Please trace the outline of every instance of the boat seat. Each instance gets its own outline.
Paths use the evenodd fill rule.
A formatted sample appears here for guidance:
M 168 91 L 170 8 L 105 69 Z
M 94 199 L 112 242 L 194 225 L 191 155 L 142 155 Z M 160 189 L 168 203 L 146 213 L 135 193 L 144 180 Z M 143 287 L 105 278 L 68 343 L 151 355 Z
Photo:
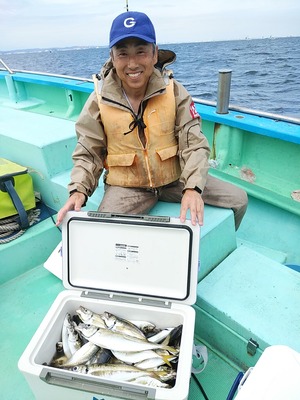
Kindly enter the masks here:
M 0 124 L 0 144 L 2 157 L 14 160 L 14 161 L 27 166 L 38 173 L 44 179 L 50 178 L 55 175 L 72 167 L 72 161 L 71 156 L 76 144 L 76 140 L 74 122 L 69 120 L 54 118 L 49 115 L 38 114 L 10 108 L 7 108 L 1 117 Z
M 232 210 L 214 207 L 205 205 L 204 214 L 204 225 L 201 229 L 201 235 L 199 251 L 200 256 L 199 263 L 199 268 L 198 281 L 202 279 L 233 251 L 237 247 L 233 214 Z M 176 217 L 180 216 L 180 204 L 159 202 L 150 212 L 151 215 L 164 215 Z
M 300 330 L 298 305 L 300 301 L 300 273 L 293 270 L 261 254 L 246 246 L 241 245 L 234 251 L 198 284 L 196 310 L 196 336 L 209 342 L 215 348 L 224 355 L 231 355 L 231 359 L 245 369 L 254 365 L 264 350 L 271 345 L 283 344 L 291 347 L 300 352 Z M 283 327 L 289 327 L 288 331 Z

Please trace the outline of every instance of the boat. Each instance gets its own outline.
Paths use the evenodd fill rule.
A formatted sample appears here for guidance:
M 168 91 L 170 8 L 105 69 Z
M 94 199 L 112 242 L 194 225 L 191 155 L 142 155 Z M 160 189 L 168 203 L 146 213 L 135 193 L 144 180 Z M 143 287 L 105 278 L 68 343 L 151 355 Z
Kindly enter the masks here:
M 246 371 L 257 364 L 268 347 L 284 345 L 300 353 L 300 315 L 298 306 L 300 302 L 300 253 L 299 248 L 300 226 L 300 156 L 300 119 L 271 114 L 229 105 L 227 110 L 220 112 L 217 103 L 194 98 L 196 108 L 202 119 L 202 127 L 212 149 L 210 174 L 245 189 L 249 198 L 249 206 L 240 228 L 235 232 L 232 210 L 205 206 L 205 223 L 201 229 L 200 258 L 196 302 L 193 306 L 196 313 L 194 340 L 196 345 L 204 345 L 208 350 L 208 361 L 203 373 L 192 375 L 188 400 L 205 399 L 216 400 L 232 399 L 238 382 Z M 93 88 L 92 80 L 67 76 L 25 71 L 13 71 L 3 63 L 0 74 L 0 156 L 27 167 L 32 178 L 38 206 L 41 210 L 40 221 L 29 227 L 20 237 L 0 245 L 1 307 L 2 324 L 0 332 L 2 356 L 1 395 L 3 399 L 33 400 L 34 395 L 18 367 L 18 360 L 40 324 L 57 295 L 64 290 L 61 280 L 44 266 L 61 241 L 61 232 L 55 225 L 55 216 L 68 197 L 67 189 L 72 165 L 71 155 L 76 143 L 74 123 Z M 155 216 L 179 216 L 179 205 L 159 202 L 150 213 Z M 103 184 L 102 182 L 88 202 L 85 210 L 96 210 L 103 194 Z M 194 356 L 194 362 L 200 361 Z

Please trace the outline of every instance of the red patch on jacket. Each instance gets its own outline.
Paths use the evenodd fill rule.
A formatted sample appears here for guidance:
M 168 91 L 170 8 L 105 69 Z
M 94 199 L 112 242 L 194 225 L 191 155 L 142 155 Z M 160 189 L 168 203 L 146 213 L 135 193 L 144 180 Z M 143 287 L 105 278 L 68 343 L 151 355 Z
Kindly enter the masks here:
M 201 117 L 200 116 L 197 111 L 195 105 L 193 101 L 190 105 L 190 112 L 191 116 L 193 119 L 197 118 Z

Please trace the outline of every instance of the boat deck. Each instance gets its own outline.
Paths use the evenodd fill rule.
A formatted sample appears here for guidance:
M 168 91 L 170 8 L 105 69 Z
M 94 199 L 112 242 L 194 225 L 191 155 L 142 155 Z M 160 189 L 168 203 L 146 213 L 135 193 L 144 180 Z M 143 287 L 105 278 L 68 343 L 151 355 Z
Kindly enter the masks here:
M 209 346 L 209 359 L 206 369 L 197 377 L 210 400 L 224 400 L 224 393 L 228 393 L 233 382 L 238 373 L 255 364 L 264 348 L 271 344 L 282 343 L 291 345 L 300 352 L 300 345 L 296 345 L 299 335 L 299 327 L 297 323 L 287 336 L 281 325 L 291 326 L 291 318 L 297 317 L 297 308 L 293 306 L 300 301 L 300 274 L 286 268 L 273 277 L 273 282 L 268 282 L 272 290 L 268 292 L 263 289 L 270 276 L 268 269 L 273 268 L 275 273 L 280 264 L 270 260 L 246 247 L 240 247 L 198 284 L 198 298 L 195 306 L 196 312 L 195 343 L 201 342 Z M 2 355 L 6 363 L 0 378 L 1 388 L 6 400 L 13 400 L 21 396 L 22 400 L 33 400 L 33 395 L 25 379 L 17 366 L 20 357 L 56 297 L 64 288 L 60 280 L 45 269 L 42 264 L 0 285 L 0 297 L 5 300 L 1 302 L 0 311 L 4 322 L 0 334 Z M 260 349 L 254 357 L 247 354 L 247 338 L 259 340 Z M 191 378 L 189 400 L 203 399 L 193 378 Z M 247 251 L 248 263 L 242 272 L 238 260 L 242 251 Z M 256 303 L 252 302 L 254 296 L 260 296 L 263 305 L 259 310 Z M 270 336 L 270 320 L 281 320 L 280 326 L 274 325 Z M 244 282 L 248 289 L 260 288 L 261 292 L 248 290 L 248 295 L 240 285 Z M 245 302 L 244 308 L 233 308 L 231 302 Z M 231 282 L 231 275 L 225 271 L 233 268 L 235 279 Z M 262 267 L 266 276 L 264 280 L 260 279 L 259 272 Z M 226 288 L 221 286 L 226 282 Z M 288 314 L 285 310 L 290 307 Z M 227 293 L 231 289 L 231 296 Z M 286 299 L 290 294 L 290 301 Z M 242 331 L 249 329 L 247 333 Z M 217 273 L 218 279 L 214 278 Z
M 269 125 L 269 134 L 264 131 L 250 132 L 250 117 L 238 113 L 213 122 L 213 111 L 197 104 L 198 111 L 204 118 L 203 129 L 210 141 L 217 166 L 211 173 L 245 188 L 249 195 L 249 207 L 239 230 L 235 232 L 232 211 L 213 207 L 205 206 L 205 224 L 201 231 L 198 294 L 195 306 L 196 314 L 195 341 L 208 345 L 209 359 L 206 369 L 198 377 L 210 400 L 224 400 L 238 372 L 255 364 L 265 347 L 274 344 L 287 344 L 300 351 L 298 338 L 300 334 L 299 315 L 296 305 L 300 302 L 300 275 L 283 264 L 300 265 L 299 239 L 300 235 L 300 203 L 291 200 L 290 194 L 292 190 L 299 189 L 299 142 L 294 128 L 289 123 L 285 137 L 283 124 L 276 124 L 275 137 L 269 137 L 273 128 Z M 0 79 L 0 156 L 30 167 L 35 190 L 42 194 L 42 200 L 50 208 L 57 211 L 64 203 L 68 196 L 67 187 L 72 166 L 71 155 L 75 145 L 74 121 L 88 94 L 91 84 L 66 80 L 63 85 L 55 81 L 51 87 L 49 79 L 40 83 L 51 91 L 43 91 L 35 79 L 18 76 L 16 80 L 20 101 L 12 102 L 3 79 Z M 4 367 L 0 376 L 1 396 L 6 400 L 31 400 L 34 396 L 17 366 L 18 360 L 58 293 L 64 289 L 60 280 L 42 266 L 61 239 L 61 234 L 49 217 L 27 230 L 19 239 L 0 246 L 0 295 L 2 299 L 0 307 L 4 322 L 0 334 L 3 363 Z M 159 202 L 150 213 L 153 215 L 178 216 L 180 205 Z M 103 194 L 103 183 L 88 201 L 86 210 L 96 210 Z M 195 382 L 191 379 L 189 400 L 196 400 L 204 398 Z M 255 183 L 241 178 L 241 166 L 249 167 L 256 177 Z M 281 163 L 275 170 L 273 161 L 279 159 Z M 276 180 L 278 175 L 281 190 L 277 192 Z M 286 325 L 289 335 L 284 334 L 282 325 Z M 223 122 L 230 119 L 229 126 L 224 126 Z
M 21 355 L 56 297 L 60 291 L 64 290 L 63 286 L 60 280 L 49 272 L 41 265 L 7 282 L 1 286 L 0 291 L 2 299 L 10 299 L 10 301 L 2 301 L 0 307 L 2 318 L 4 322 L 0 335 L 3 360 L 5 366 L 2 370 L 0 380 L 2 396 L 3 400 L 13 400 L 17 399 L 28 400 L 33 400 L 34 397 L 24 377 L 17 367 L 18 361 Z M 230 388 L 230 382 L 233 382 L 239 370 L 235 368 L 214 352 L 209 351 L 209 361 L 205 371 L 197 376 L 210 400 L 224 400 L 224 392 L 229 392 Z M 190 389 L 189 400 L 199 400 L 202 398 L 198 387 L 192 379 Z M 213 372 L 218 370 L 218 375 Z M 196 343 L 200 340 L 195 338 Z

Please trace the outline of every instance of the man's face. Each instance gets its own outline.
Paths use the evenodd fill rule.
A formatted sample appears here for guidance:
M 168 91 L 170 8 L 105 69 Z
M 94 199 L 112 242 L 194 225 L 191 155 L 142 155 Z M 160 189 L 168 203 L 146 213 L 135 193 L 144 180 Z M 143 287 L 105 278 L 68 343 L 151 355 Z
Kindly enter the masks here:
M 112 48 L 111 55 L 113 63 L 117 74 L 121 80 L 125 91 L 132 92 L 132 90 L 145 93 L 149 79 L 157 62 L 157 47 L 152 44 L 136 38 L 130 38 L 119 42 Z

